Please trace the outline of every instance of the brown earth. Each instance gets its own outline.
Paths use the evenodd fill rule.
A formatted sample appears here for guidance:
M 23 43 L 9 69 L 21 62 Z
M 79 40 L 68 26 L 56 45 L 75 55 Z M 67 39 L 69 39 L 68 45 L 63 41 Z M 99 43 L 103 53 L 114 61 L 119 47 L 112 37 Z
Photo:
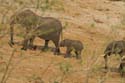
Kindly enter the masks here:
M 52 7 L 49 9 L 47 9 L 43 12 L 39 7 L 38 9 L 34 8 L 36 1 L 34 0 L 29 0 L 25 1 L 21 0 L 4 0 L 2 3 L 2 0 L 1 1 L 0 9 L 1 15 L 0 13 L 1 22 L 3 22 L 4 23 L 0 25 L 0 40 L 1 38 L 0 45 L 0 58 L 1 56 L 0 65 L 0 78 L 1 80 L 6 70 L 6 65 L 14 50 L 16 49 L 16 51 L 14 51 L 14 56 L 12 59 L 6 79 L 6 83 L 124 83 L 125 79 L 120 77 L 120 75 L 118 71 L 119 57 L 114 55 L 110 57 L 109 65 L 111 70 L 106 73 L 106 70 L 102 67 L 104 67 L 104 62 L 102 55 L 105 48 L 108 43 L 114 40 L 118 40 L 123 39 L 125 30 L 121 22 L 122 21 L 125 8 L 125 3 L 121 1 L 117 1 L 101 0 L 60 0 L 55 0 L 56 2 L 57 3 L 53 3 Z M 8 24 L 9 22 L 9 18 L 15 11 L 19 11 L 21 8 L 25 8 L 23 9 L 29 8 L 37 14 L 43 16 L 51 16 L 59 19 L 62 23 L 65 29 L 63 31 L 63 39 L 67 38 L 72 39 L 76 39 L 82 41 L 84 45 L 84 49 L 82 53 L 82 60 L 77 60 L 74 56 L 74 52 L 72 58 L 64 58 L 64 55 L 57 56 L 53 55 L 52 48 L 53 50 L 54 46 L 52 42 L 49 43 L 50 48 L 51 49 L 45 52 L 42 52 L 39 48 L 44 45 L 44 40 L 42 40 L 38 38 L 36 38 L 34 44 L 40 47 L 36 50 L 30 50 L 24 51 L 20 50 L 21 46 L 22 45 L 16 44 L 13 48 L 9 46 L 8 41 L 9 43 L 9 28 Z M 18 27 L 21 27 L 16 25 L 15 29 L 16 33 L 15 34 L 15 41 L 17 42 L 21 42 L 23 38 L 19 35 L 18 36 L 19 31 L 21 33 Z M 61 53 L 65 53 L 66 48 L 61 48 Z M 3 16 L 5 16 L 5 17 L 3 21 Z

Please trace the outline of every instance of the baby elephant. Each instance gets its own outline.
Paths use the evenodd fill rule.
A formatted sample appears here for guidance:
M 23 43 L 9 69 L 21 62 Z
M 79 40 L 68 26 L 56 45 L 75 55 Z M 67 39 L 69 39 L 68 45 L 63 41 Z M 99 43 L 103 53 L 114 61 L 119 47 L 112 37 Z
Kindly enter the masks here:
M 65 39 L 60 42 L 60 47 L 67 47 L 67 49 L 66 53 L 65 58 L 67 57 L 71 57 L 71 51 L 74 51 L 76 55 L 77 60 L 78 59 L 81 59 L 81 53 L 83 49 L 83 45 L 82 42 L 78 41 L 80 40 L 75 40 Z

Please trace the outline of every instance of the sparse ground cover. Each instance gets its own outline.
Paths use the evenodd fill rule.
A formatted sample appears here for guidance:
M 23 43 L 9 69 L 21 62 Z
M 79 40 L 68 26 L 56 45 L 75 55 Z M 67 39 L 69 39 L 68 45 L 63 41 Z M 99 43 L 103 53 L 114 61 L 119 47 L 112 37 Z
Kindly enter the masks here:
M 111 69 L 109 70 L 107 74 L 106 72 L 103 67 L 104 67 L 104 60 L 102 56 L 103 52 L 105 48 L 108 43 L 114 40 L 118 40 L 123 39 L 125 30 L 124 27 L 124 21 L 123 16 L 125 8 L 125 3 L 121 1 L 114 1 L 116 2 L 105 0 L 61 0 L 63 1 L 56 0 L 36 0 L 38 1 L 32 0 L 24 0 L 0 0 L 1 3 L 0 8 L 0 22 L 1 20 L 0 29 L 0 77 L 2 80 L 5 70 L 6 72 L 6 67 L 12 54 L 14 49 L 14 55 L 11 62 L 7 72 L 7 76 L 5 78 L 3 83 L 17 83 L 124 83 L 125 79 L 120 77 L 120 75 L 117 69 L 118 67 L 119 61 L 119 57 L 114 55 L 110 57 L 109 65 Z M 9 39 L 9 17 L 15 12 L 25 8 L 29 8 L 35 12 L 39 15 L 44 16 L 52 16 L 58 18 L 62 23 L 64 27 L 63 34 L 63 39 L 67 38 L 79 40 L 83 42 L 85 48 L 82 53 L 82 60 L 75 60 L 77 59 L 73 57 L 71 58 L 64 58 L 63 59 L 64 55 L 57 56 L 53 55 L 52 49 L 50 48 L 50 50 L 46 52 L 42 52 L 40 49 L 34 50 L 30 50 L 24 51 L 20 50 L 21 46 L 21 45 L 17 44 L 12 48 L 8 45 Z M 19 27 L 22 27 L 17 25 L 15 28 L 15 41 L 20 42 L 24 39 L 23 38 L 21 34 L 22 33 Z M 44 42 L 44 41 L 38 38 L 36 38 L 34 44 L 39 46 L 43 46 Z M 66 48 L 61 48 L 61 53 L 65 53 Z M 51 41 L 48 46 L 53 47 L 54 47 L 53 43 Z

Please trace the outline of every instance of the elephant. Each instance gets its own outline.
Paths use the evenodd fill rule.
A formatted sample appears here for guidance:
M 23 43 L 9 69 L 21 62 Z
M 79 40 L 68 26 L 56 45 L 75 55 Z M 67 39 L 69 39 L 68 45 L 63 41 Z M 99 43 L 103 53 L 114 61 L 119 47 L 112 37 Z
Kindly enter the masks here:
M 76 55 L 77 60 L 78 59 L 81 59 L 81 53 L 83 49 L 83 45 L 81 41 L 77 40 L 65 39 L 60 42 L 60 47 L 66 47 L 67 48 L 66 53 L 67 54 L 63 57 L 67 58 L 65 57 L 71 57 L 71 51 L 74 51 Z
M 124 73 L 125 61 L 125 57 L 124 55 L 121 59 L 119 67 L 119 70 L 122 77 L 123 77 Z
M 123 57 L 125 54 L 125 41 L 124 40 L 120 40 L 118 41 L 114 41 L 108 44 L 104 52 L 104 57 L 103 55 L 105 62 L 105 69 L 109 68 L 108 67 L 107 65 L 109 64 L 107 64 L 108 60 L 108 56 L 110 56 L 112 54 L 118 55 L 117 54 L 121 57 Z
M 25 33 L 24 36 L 25 34 L 24 38 L 23 45 L 22 49 L 25 50 L 29 47 L 27 46 L 31 46 L 32 48 L 34 38 L 37 37 L 38 37 L 45 40 L 44 49 L 47 49 L 48 48 L 48 44 L 51 39 L 54 44 L 56 48 L 55 47 L 55 51 L 54 54 L 56 55 L 60 53 L 59 44 L 60 39 L 62 32 L 62 28 L 63 30 L 61 22 L 57 19 L 53 17 L 45 17 L 39 16 L 32 11 L 30 10 L 25 10 L 23 11 L 15 14 L 11 17 L 10 28 L 10 44 L 13 45 L 14 43 L 13 39 L 13 35 L 14 29 L 13 31 L 14 24 L 19 24 L 24 28 L 27 30 L 23 32 Z

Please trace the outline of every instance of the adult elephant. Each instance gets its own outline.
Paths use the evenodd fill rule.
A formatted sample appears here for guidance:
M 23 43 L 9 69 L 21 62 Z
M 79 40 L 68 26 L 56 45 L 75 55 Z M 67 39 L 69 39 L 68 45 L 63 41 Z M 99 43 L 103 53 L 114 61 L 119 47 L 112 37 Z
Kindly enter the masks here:
M 109 68 L 108 67 L 108 63 L 107 65 L 108 60 L 108 56 L 112 55 L 113 54 L 118 55 L 122 58 L 124 55 L 125 57 L 125 41 L 124 40 L 120 40 L 118 41 L 114 41 L 108 44 L 104 52 L 104 55 L 103 56 L 105 60 L 105 69 Z
M 54 54 L 59 54 L 60 52 L 59 46 L 59 42 L 62 31 L 62 25 L 60 21 L 52 17 L 43 17 L 36 15 L 33 11 L 29 10 L 25 10 L 23 11 L 15 14 L 11 17 L 10 28 L 10 44 L 12 45 L 14 44 L 13 37 L 13 32 L 14 32 L 13 30 L 14 24 L 19 24 L 24 28 L 26 29 L 25 33 L 23 45 L 22 49 L 25 50 L 29 47 L 27 46 L 32 46 L 34 38 L 37 37 L 41 38 L 45 40 L 44 49 L 48 48 L 48 43 L 51 39 L 55 45 L 56 49 L 55 47 L 55 51 Z

